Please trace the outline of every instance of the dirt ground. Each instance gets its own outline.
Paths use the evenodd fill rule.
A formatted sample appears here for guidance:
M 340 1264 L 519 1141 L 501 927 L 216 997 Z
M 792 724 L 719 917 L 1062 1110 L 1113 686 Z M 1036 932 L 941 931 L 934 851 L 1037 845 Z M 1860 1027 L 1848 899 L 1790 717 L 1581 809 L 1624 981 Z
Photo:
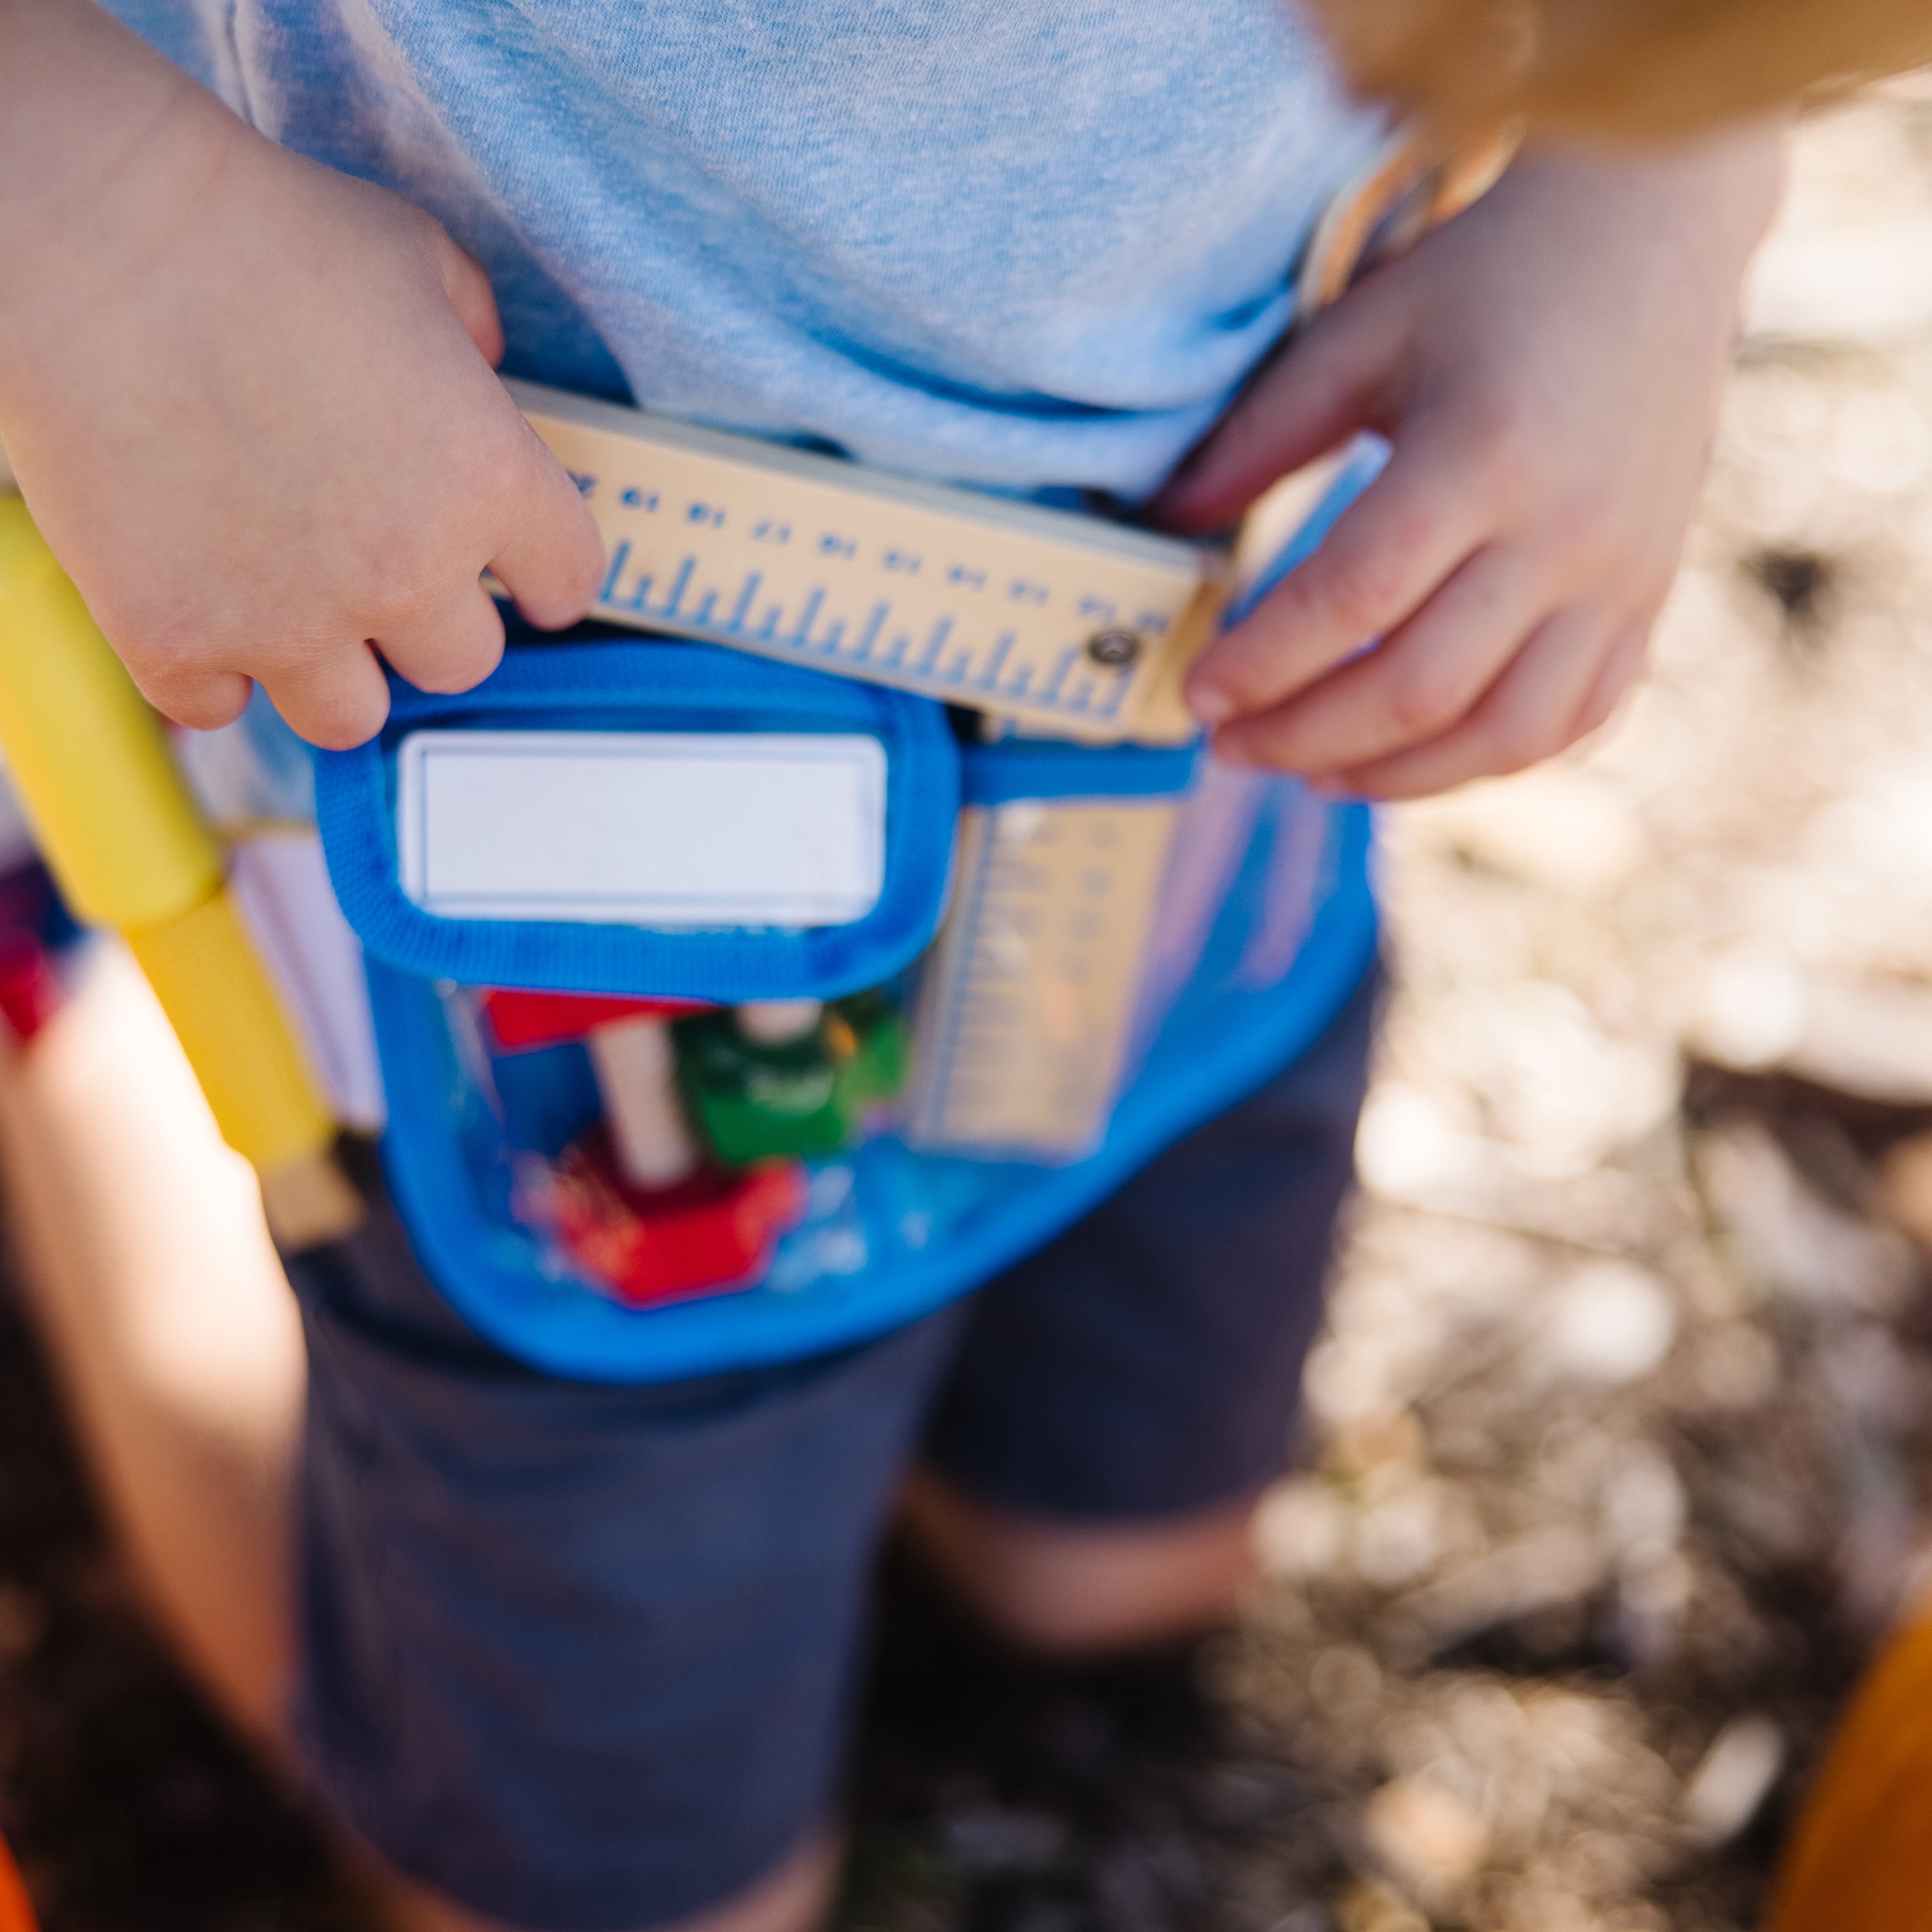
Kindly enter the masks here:
M 914 1582 L 894 1584 L 858 1784 L 860 1830 L 845 1932 L 1747 1932 L 1836 1703 L 1885 1626 L 1932 1574 L 1932 86 L 1907 83 L 1806 128 L 1790 212 L 1760 271 L 1708 503 L 1644 694 L 1604 741 L 1557 767 L 1391 815 L 1385 854 L 1396 991 L 1360 1144 L 1363 1178 L 1327 1334 L 1311 1364 L 1301 1464 L 1264 1513 L 1264 1580 L 1240 1629 L 1197 1653 L 1096 1676 L 1028 1676 L 937 1626 Z M 304 1819 L 226 1743 L 140 1628 L 64 1442 L 28 1336 L 0 1304 L 0 1812 L 52 1932 L 331 1932 L 365 1922 Z

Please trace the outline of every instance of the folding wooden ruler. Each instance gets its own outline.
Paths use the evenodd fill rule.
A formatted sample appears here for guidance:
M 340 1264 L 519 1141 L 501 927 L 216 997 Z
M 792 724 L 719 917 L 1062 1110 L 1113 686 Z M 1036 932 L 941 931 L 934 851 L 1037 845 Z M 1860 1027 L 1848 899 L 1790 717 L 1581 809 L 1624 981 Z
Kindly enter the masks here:
M 906 1136 L 913 1145 L 934 1150 L 1065 1160 L 1088 1153 L 1102 1130 L 1120 1079 L 1149 934 L 1181 801 L 1174 798 L 1030 800 L 968 807 L 962 814 L 956 896 L 922 981 L 915 1024 L 914 1082 Z
M 1212 632 L 1221 604 L 1224 560 L 1214 548 L 1032 503 L 869 470 L 847 462 L 514 382 L 508 386 L 540 435 L 575 479 L 604 536 L 609 563 L 594 614 L 620 625 L 712 641 L 970 706 L 1053 735 L 1096 742 L 1184 740 L 1196 728 L 1178 700 L 1182 674 Z

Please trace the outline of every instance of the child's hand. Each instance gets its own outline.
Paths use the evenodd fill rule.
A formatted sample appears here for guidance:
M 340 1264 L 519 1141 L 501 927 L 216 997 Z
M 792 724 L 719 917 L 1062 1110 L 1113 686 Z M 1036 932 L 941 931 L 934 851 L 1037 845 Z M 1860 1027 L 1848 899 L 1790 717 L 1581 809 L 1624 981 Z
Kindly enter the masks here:
M 387 690 L 376 653 L 422 688 L 460 691 L 488 674 L 503 646 L 501 620 L 477 580 L 490 566 L 536 622 L 560 626 L 588 609 L 603 566 L 600 540 L 573 484 L 525 423 L 491 370 L 502 344 L 488 280 L 434 220 L 393 195 L 300 159 L 262 139 L 89 9 L 33 9 L 68 33 L 0 45 L 0 67 L 19 52 L 56 86 L 78 59 L 94 83 L 73 114 L 118 112 L 76 143 L 50 121 L 32 158 L 34 201 L 0 200 L 0 238 L 10 244 L 6 290 L 0 292 L 0 430 L 35 519 L 146 694 L 178 722 L 208 728 L 235 716 L 257 680 L 297 731 L 338 748 L 368 739 L 387 714 Z
M 1333 789 L 1389 797 L 1419 795 L 1547 758 L 1604 722 L 1641 662 L 1651 625 L 1670 586 L 1707 458 L 1744 267 L 1772 211 L 1780 170 L 1777 138 L 1758 129 L 1666 158 L 1540 154 L 1521 161 L 1490 196 L 1349 293 L 1257 379 L 1156 506 L 1164 522 L 1186 531 L 1223 527 L 1275 480 L 1364 428 L 1382 430 L 1395 446 L 1390 466 L 1317 553 L 1198 661 L 1186 691 L 1224 757 L 1305 774 Z

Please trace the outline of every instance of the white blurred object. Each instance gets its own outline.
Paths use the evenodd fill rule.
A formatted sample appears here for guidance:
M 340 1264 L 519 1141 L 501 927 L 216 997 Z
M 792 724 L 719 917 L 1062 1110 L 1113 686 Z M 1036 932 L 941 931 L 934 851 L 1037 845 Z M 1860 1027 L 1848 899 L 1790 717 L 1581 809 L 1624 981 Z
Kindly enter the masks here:
M 1708 972 L 1691 1036 L 1694 1047 L 1718 1064 L 1741 1070 L 1754 1070 L 1774 1065 L 1795 1048 L 1802 1035 L 1807 1008 L 1805 982 L 1796 962 L 1784 950 L 1760 944 L 1745 944 L 1721 954 Z
M 1681 1478 L 1670 1458 L 1651 1443 L 1640 1440 L 1620 1449 L 1605 1486 L 1602 1505 L 1605 1529 L 1619 1550 L 1626 1553 L 1647 1553 L 1676 1544 L 1689 1520 L 1689 1502 Z
M 1475 1877 L 1487 1856 L 1492 1835 L 1488 1820 L 1462 1798 L 1427 1774 L 1400 1778 L 1384 1785 L 1370 1797 L 1364 1810 L 1362 1828 L 1369 1844 L 1400 1878 L 1426 1897 L 1439 1900 Z
M 1437 1653 L 1491 1628 L 1541 1610 L 1580 1602 L 1601 1586 L 1610 1574 L 1610 1561 L 1600 1538 L 1572 1525 L 1557 1524 L 1495 1548 L 1396 1600 L 1385 1616 L 1386 1633 L 1396 1644 Z
M 1784 1061 L 1787 1070 L 1823 1087 L 1895 1106 L 1922 1106 L 1932 1100 L 1932 988 L 1900 982 L 1875 982 L 1861 984 L 1823 983 L 1810 987 L 1802 1037 Z
M 1732 1719 L 1721 1729 L 1686 1786 L 1682 1803 L 1682 1816 L 1690 1834 L 1706 1846 L 1716 1846 L 1733 1838 L 1750 1822 L 1775 1783 L 1785 1762 L 1786 1748 L 1783 1731 L 1772 1719 L 1760 1714 L 1744 1714 Z
M 1375 1084 L 1362 1110 L 1356 1139 L 1356 1158 L 1359 1176 L 1370 1191 L 1385 1198 L 1408 1202 L 1428 1199 L 1437 1190 L 1487 1180 L 1495 1170 L 1498 1151 L 1488 1142 L 1458 1126 L 1435 1096 L 1419 1086 L 1396 1080 L 1382 1080 Z
M 1696 1150 L 1701 1186 L 1744 1271 L 1771 1297 L 1817 1310 L 1858 1310 L 1884 1316 L 1898 1310 L 1915 1279 L 1909 1244 L 1896 1232 L 1842 1210 L 1824 1198 L 1796 1168 L 1786 1150 L 1760 1123 L 1740 1120 L 1702 1136 Z
M 1806 976 L 1789 956 L 1774 949 L 1752 946 L 1726 953 L 1712 969 L 1690 1036 L 1690 1047 L 1718 1065 L 1744 1072 L 1780 1070 L 1832 1090 L 1885 1105 L 1917 1107 L 1932 1102 L 1932 987 L 1899 980 L 1852 980 Z
M 1616 1386 L 1639 1381 L 1660 1366 L 1676 1341 L 1678 1326 L 1676 1306 L 1667 1287 L 1655 1275 L 1631 1262 L 1606 1259 L 1584 1266 L 1554 1294 L 1533 1349 L 1540 1366 L 1547 1372 L 1570 1379 Z
M 618 1166 L 626 1178 L 645 1188 L 667 1188 L 691 1174 L 701 1159 L 683 1112 L 677 1091 L 675 1058 L 670 1026 L 659 1017 L 637 1017 L 595 1028 L 586 1043 L 594 1068 Z
M 1612 891 L 1642 866 L 1648 844 L 1633 802 L 1623 789 L 1596 774 L 1552 766 L 1398 808 L 1396 814 L 1403 836 L 1416 831 L 1499 872 L 1579 897 Z
M 1862 226 L 1795 227 L 1774 233 L 1761 250 L 1748 280 L 1744 304 L 1748 334 L 1753 338 L 1809 343 L 1863 343 L 1895 340 L 1932 328 L 1932 217 L 1916 215 Z
M 1318 1576 L 1333 1570 L 1344 1555 L 1348 1526 L 1347 1509 L 1325 1483 L 1313 1477 L 1291 1478 L 1276 1485 L 1264 1498 L 1254 1520 L 1253 1540 L 1262 1573 L 1272 1578 L 1292 1580 Z
M 1400 1491 L 1366 1513 L 1356 1528 L 1354 1564 L 1358 1574 L 1376 1588 L 1393 1590 L 1414 1585 L 1436 1570 L 1441 1558 L 1443 1539 L 1440 1501 L 1433 1487 L 1419 1483 Z
M 786 999 L 742 1003 L 735 1010 L 738 1030 L 748 1042 L 766 1046 L 783 1045 L 802 1038 L 818 1028 L 824 1010 L 822 1003 L 814 999 Z

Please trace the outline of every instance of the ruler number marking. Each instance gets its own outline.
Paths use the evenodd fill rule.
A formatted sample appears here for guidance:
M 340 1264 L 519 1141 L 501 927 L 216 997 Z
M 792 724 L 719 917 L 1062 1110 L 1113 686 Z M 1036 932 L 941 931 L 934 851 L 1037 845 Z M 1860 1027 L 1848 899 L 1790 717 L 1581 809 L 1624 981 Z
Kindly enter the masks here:
M 1166 638 L 1176 626 L 1175 612 L 1136 608 L 1094 589 L 1064 590 L 1051 573 L 1001 572 L 999 560 L 934 559 L 913 543 L 868 541 L 851 528 L 799 526 L 777 515 L 734 512 L 730 494 L 662 493 L 586 470 L 570 471 L 580 493 L 640 518 L 667 511 L 690 532 L 691 550 L 653 556 L 649 538 L 611 530 L 612 548 L 598 602 L 611 611 L 790 654 L 807 654 L 932 694 L 971 693 L 968 700 L 1099 724 L 1116 724 L 1144 682 L 1136 666 L 1096 668 L 1084 652 L 1088 631 L 1126 621 L 1150 640 Z M 742 542 L 857 566 L 860 576 L 926 582 L 928 590 L 862 604 L 830 583 L 792 584 L 762 568 L 731 568 L 726 532 L 735 515 Z M 962 610 L 933 610 L 941 586 L 956 597 L 991 595 L 1013 612 L 1010 623 L 962 627 Z M 1041 624 L 1063 599 L 1079 626 L 1078 640 L 1058 645 Z

